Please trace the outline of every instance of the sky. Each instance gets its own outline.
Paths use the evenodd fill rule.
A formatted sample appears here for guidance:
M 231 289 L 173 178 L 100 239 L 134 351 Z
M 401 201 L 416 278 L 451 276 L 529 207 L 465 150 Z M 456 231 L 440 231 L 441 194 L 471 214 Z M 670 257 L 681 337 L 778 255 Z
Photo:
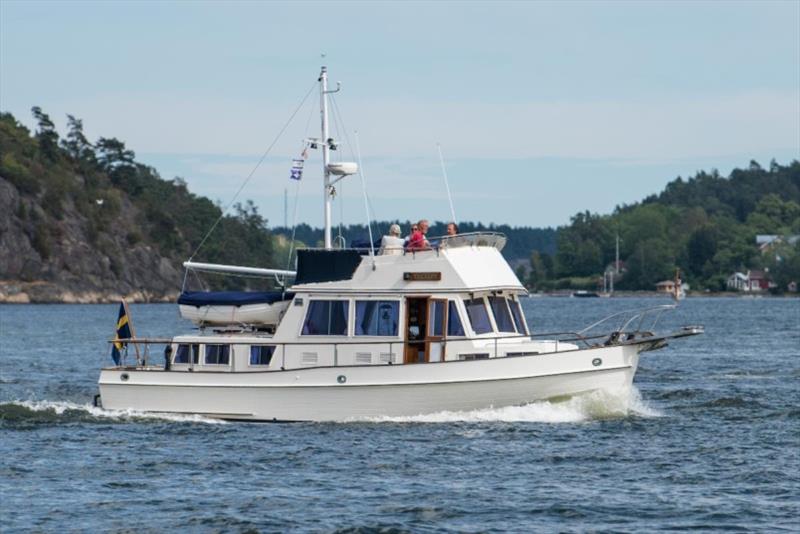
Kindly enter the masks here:
M 64 133 L 67 113 L 82 119 L 88 138 L 117 137 L 166 179 L 182 176 L 192 191 L 228 205 L 249 175 L 253 174 L 236 200 L 252 199 L 272 225 L 297 222 L 321 225 L 323 191 L 319 151 L 312 151 L 301 183 L 288 180 L 291 160 L 299 155 L 304 137 L 319 135 L 319 95 L 315 86 L 321 64 L 328 65 L 332 84 L 343 83 L 335 98 L 338 112 L 330 132 L 343 143 L 336 157 L 354 162 L 360 149 L 364 181 L 374 215 L 380 219 L 451 219 L 437 144 L 441 146 L 457 220 L 523 226 L 558 226 L 580 211 L 603 213 L 661 191 L 670 180 L 717 168 L 724 175 L 754 159 L 766 167 L 773 158 L 783 165 L 800 157 L 800 2 L 382 2 L 57 2 L 0 0 L 0 107 L 33 129 L 30 107 L 40 105 Z M 341 181 L 333 211 L 334 223 L 363 223 L 367 218 L 359 175 Z M 309 90 L 310 95 L 255 173 L 256 165 Z

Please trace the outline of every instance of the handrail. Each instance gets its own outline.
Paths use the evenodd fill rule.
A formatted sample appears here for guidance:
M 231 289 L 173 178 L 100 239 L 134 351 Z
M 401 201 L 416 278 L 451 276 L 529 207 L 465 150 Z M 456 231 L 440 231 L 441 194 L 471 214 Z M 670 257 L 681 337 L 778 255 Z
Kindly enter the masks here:
M 502 250 L 507 242 L 507 238 L 504 233 L 489 231 L 478 231 L 451 235 L 436 236 L 428 238 L 430 244 L 424 248 L 412 249 L 403 248 L 403 253 L 416 253 L 428 251 L 438 251 L 448 248 L 452 248 L 472 246 L 490 246 Z M 370 252 L 370 248 L 364 247 L 351 247 L 347 248 L 341 248 L 335 250 L 351 250 L 366 254 Z M 305 247 L 305 250 L 327 250 L 321 247 Z
M 228 273 L 257 275 L 260 276 L 285 276 L 292 277 L 296 276 L 296 271 L 260 268 L 241 266 L 217 264 L 205 263 L 186 261 L 182 265 L 188 269 L 192 269 L 200 271 Z
M 396 344 L 400 343 L 404 344 L 406 341 L 399 338 L 391 341 L 385 340 L 343 341 L 279 341 L 269 341 L 274 338 L 268 337 L 251 336 L 259 339 L 259 343 L 273 345 L 303 346 L 310 345 L 367 345 L 386 344 L 391 343 Z M 111 339 L 107 340 L 108 343 L 155 344 L 176 343 L 177 341 L 173 338 L 123 338 L 119 339 Z M 523 334 L 522 335 L 482 337 L 476 338 L 460 337 L 450 337 L 444 338 L 441 340 L 454 341 L 488 341 L 510 339 L 527 339 L 538 336 Z M 228 341 L 228 344 L 238 344 L 235 342 Z M 320 337 L 329 337 L 327 336 L 317 336 Z M 421 342 L 425 340 L 416 340 Z
M 608 316 L 586 327 L 577 333 L 582 334 L 614 318 L 621 316 L 626 316 L 629 314 L 634 314 L 617 331 L 624 331 L 635 319 L 640 318 L 640 324 L 636 331 L 639 331 L 641 326 L 641 322 L 647 314 L 655 311 L 659 311 L 659 317 L 661 312 L 665 311 L 668 309 L 673 309 L 678 306 L 674 304 L 665 304 L 646 308 L 627 310 L 621 311 Z
M 615 313 L 600 320 L 577 332 L 571 331 L 477 337 L 470 338 L 465 336 L 452 338 L 445 337 L 439 340 L 431 341 L 442 343 L 444 347 L 449 340 L 493 343 L 495 358 L 499 355 L 498 346 L 504 339 L 510 341 L 523 339 L 532 340 L 545 337 L 554 337 L 557 353 L 559 343 L 568 342 L 579 342 L 591 348 L 591 341 L 607 338 L 606 344 L 627 342 L 641 332 L 641 326 L 645 316 L 650 313 L 658 312 L 653 327 L 665 310 L 677 308 L 673 303 L 634 310 L 627 310 Z M 281 368 L 285 368 L 286 346 L 313 346 L 328 345 L 334 348 L 334 366 L 338 366 L 338 346 L 388 345 L 390 354 L 394 354 L 393 349 L 397 344 L 406 345 L 406 341 L 401 339 L 387 340 L 352 340 L 348 339 L 329 341 L 312 340 L 306 341 L 274 341 L 272 337 L 261 337 L 251 334 L 252 338 L 257 338 L 260 343 L 281 348 L 282 363 Z M 614 318 L 633 314 L 620 328 L 610 333 L 587 335 L 585 333 Z M 138 344 L 171 344 L 176 342 L 175 338 L 124 338 L 107 340 L 111 343 Z M 626 331 L 627 327 L 638 318 L 640 322 L 636 330 Z M 147 346 L 141 363 L 147 365 L 148 350 Z M 236 344 L 235 338 L 226 342 L 231 345 Z M 564 339 L 556 336 L 574 336 Z

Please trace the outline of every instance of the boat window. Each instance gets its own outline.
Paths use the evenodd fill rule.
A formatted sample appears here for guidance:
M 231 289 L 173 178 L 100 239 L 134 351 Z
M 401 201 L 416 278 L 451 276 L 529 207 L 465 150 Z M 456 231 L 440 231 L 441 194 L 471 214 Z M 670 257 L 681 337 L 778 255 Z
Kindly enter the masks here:
M 486 306 L 483 298 L 475 298 L 477 299 L 466 300 L 465 305 L 471 325 L 476 334 L 483 334 L 492 332 L 492 328 Z
M 528 334 L 528 332 L 524 320 L 524 316 L 521 308 L 521 304 L 518 300 L 514 299 L 509 301 L 509 306 L 511 310 L 518 332 L 522 334 Z
M 490 296 L 489 300 L 495 320 L 496 325 L 499 332 L 506 332 L 515 333 L 516 331 L 513 319 L 512 319 L 505 297 Z
M 252 345 L 250 348 L 250 365 L 254 366 L 258 365 L 269 366 L 276 347 L 273 345 Z
M 455 301 L 449 301 L 447 324 L 447 336 L 464 336 L 465 334 Z
M 429 335 L 436 336 L 443 336 L 445 305 L 446 301 L 437 299 L 432 301 L 431 310 L 431 317 L 428 318 L 429 330 Z
M 347 322 L 348 318 L 349 302 L 345 300 L 310 300 L 306 318 L 303 325 L 302 335 L 333 335 L 342 336 L 347 335 Z
M 355 335 L 360 336 L 398 336 L 399 309 L 399 301 L 369 300 L 363 301 L 356 301 Z
M 192 355 L 191 359 L 194 364 L 199 364 L 199 344 L 179 344 L 172 363 L 181 364 L 188 364 L 190 361 L 190 354 Z
M 209 344 L 205 346 L 205 352 L 204 363 L 208 365 L 229 365 L 230 346 L 221 344 Z

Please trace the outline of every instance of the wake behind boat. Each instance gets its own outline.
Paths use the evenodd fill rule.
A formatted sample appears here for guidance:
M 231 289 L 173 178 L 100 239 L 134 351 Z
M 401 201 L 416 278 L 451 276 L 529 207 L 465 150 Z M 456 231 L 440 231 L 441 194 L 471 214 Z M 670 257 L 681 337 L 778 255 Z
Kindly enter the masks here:
M 115 365 L 100 370 L 100 395 L 104 408 L 201 415 L 226 419 L 262 421 L 321 421 L 403 416 L 504 407 L 601 390 L 630 390 L 641 352 L 665 347 L 667 340 L 699 334 L 703 327 L 686 327 L 670 334 L 656 335 L 653 330 L 661 313 L 675 306 L 669 305 L 622 313 L 604 319 L 579 332 L 531 333 L 519 301 L 527 292 L 501 254 L 507 239 L 501 234 L 485 232 L 445 236 L 422 248 L 389 250 L 377 255 L 373 249 L 334 248 L 331 232 L 332 184 L 358 170 L 357 164 L 329 162 L 329 151 L 334 145 L 327 133 L 327 72 L 324 66 L 319 79 L 322 123 L 321 139 L 325 198 L 325 248 L 298 250 L 296 271 L 186 262 L 186 269 L 295 279 L 276 292 L 183 292 L 178 301 L 182 315 L 201 328 L 201 333 L 164 339 L 136 338 L 128 329 L 128 310 L 121 310 L 115 350 L 120 352 Z M 167 365 L 155 365 L 146 347 L 158 343 L 167 345 Z M 126 364 L 127 347 L 135 347 L 136 363 Z

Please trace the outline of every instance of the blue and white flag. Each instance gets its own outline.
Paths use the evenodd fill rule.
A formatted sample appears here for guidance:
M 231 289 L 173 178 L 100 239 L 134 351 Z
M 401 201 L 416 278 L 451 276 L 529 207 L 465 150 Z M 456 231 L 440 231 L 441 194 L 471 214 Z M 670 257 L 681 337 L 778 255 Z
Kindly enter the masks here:
M 297 180 L 301 180 L 304 164 L 304 159 L 292 159 L 292 166 L 290 175 L 290 179 Z
M 111 355 L 115 365 L 120 365 L 121 357 L 121 352 L 126 346 L 128 344 L 118 340 L 123 339 L 128 339 L 133 337 L 127 307 L 124 301 L 120 305 L 115 334 L 115 339 L 112 345 L 112 351 Z

